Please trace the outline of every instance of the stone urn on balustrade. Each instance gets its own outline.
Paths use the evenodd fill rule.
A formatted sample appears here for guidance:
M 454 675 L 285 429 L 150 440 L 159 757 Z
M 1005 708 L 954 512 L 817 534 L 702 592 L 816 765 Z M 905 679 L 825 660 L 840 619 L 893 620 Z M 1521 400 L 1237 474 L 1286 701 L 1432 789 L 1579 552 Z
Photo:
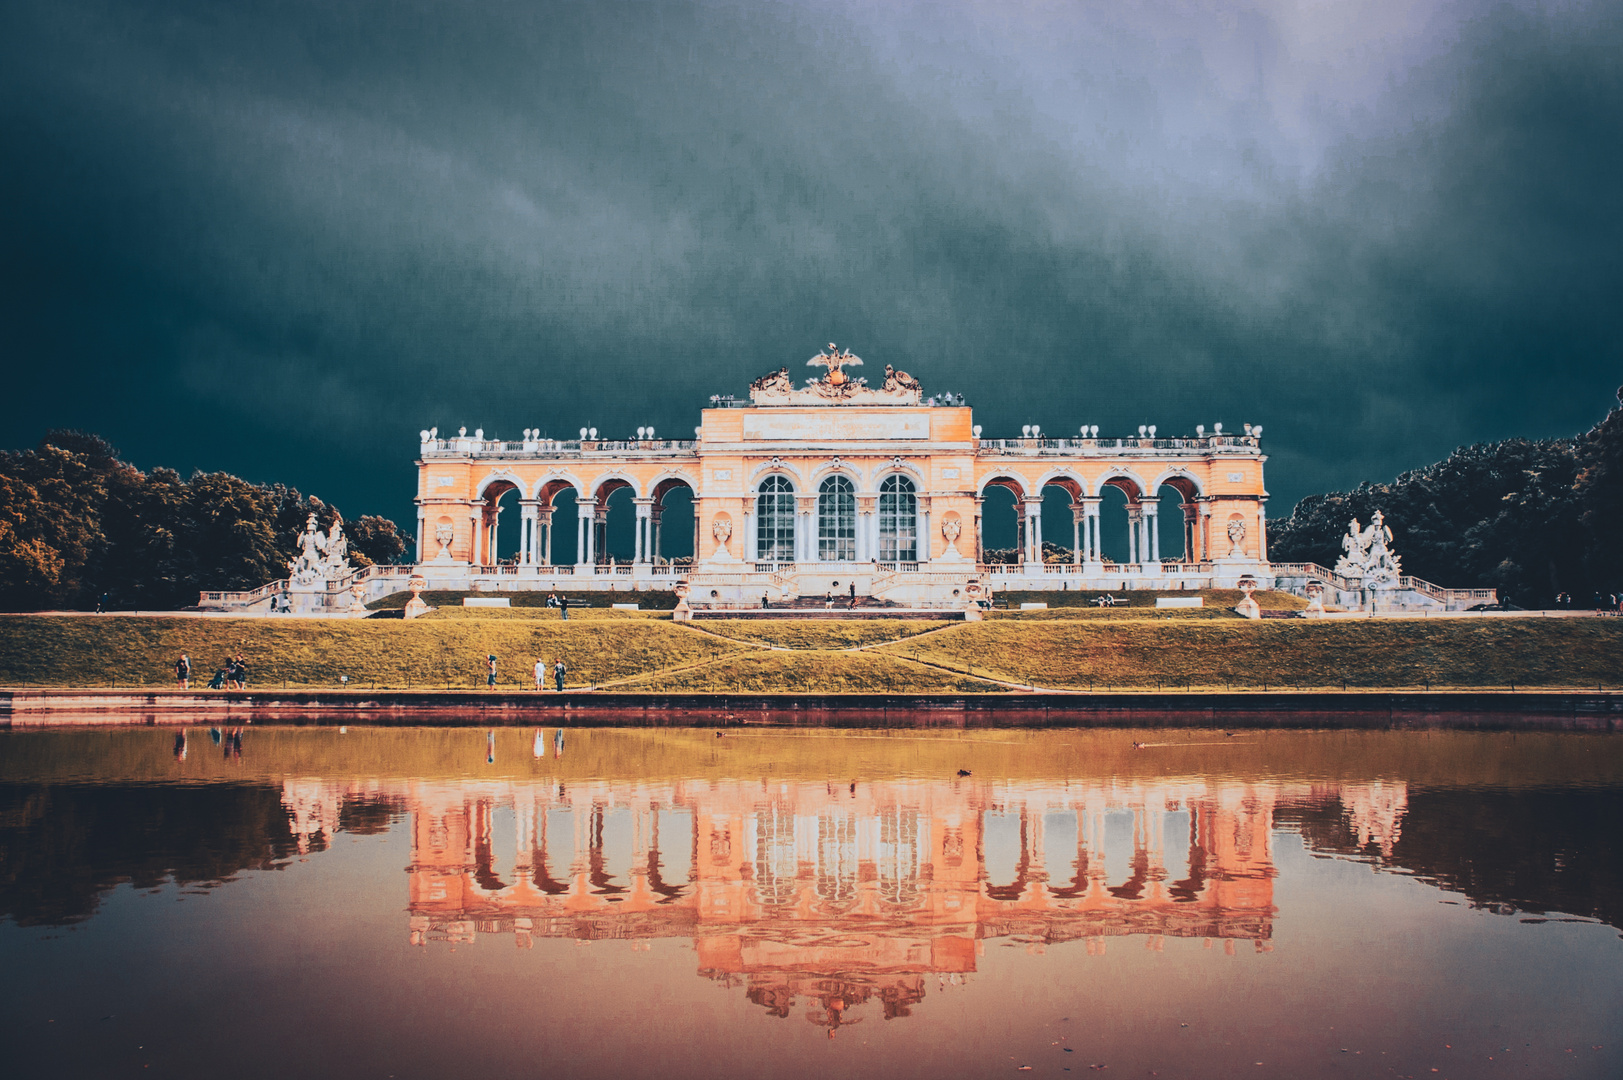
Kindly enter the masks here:
M 1245 574 L 1238 580 L 1237 587 L 1243 593 L 1243 598 L 1233 610 L 1237 613 L 1248 619 L 1256 620 L 1261 618 L 1261 608 L 1253 597 L 1259 584 L 1256 578 L 1249 574 Z
M 422 600 L 420 594 L 426 587 L 426 579 L 421 576 L 414 575 L 409 579 L 408 586 L 412 596 L 405 606 L 403 618 L 412 619 L 422 615 L 431 610 L 428 604 Z
M 690 584 L 684 580 L 679 580 L 674 584 L 673 589 L 677 597 L 677 603 L 673 613 L 673 621 L 679 623 L 692 622 L 692 611 L 688 603 L 688 597 L 690 590 Z

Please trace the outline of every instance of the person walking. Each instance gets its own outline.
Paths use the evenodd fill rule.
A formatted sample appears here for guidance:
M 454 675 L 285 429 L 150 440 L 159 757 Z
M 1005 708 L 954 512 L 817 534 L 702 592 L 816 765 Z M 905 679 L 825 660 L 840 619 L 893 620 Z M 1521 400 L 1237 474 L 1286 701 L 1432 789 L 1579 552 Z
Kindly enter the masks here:
M 178 685 L 181 690 L 189 690 L 189 682 L 191 671 L 191 666 L 188 654 L 183 653 L 175 665 L 175 672 Z
M 850 597 L 848 609 L 854 609 L 856 601 L 856 587 L 853 580 L 849 585 L 849 597 Z
M 567 621 L 569 617 L 569 603 L 567 594 L 559 599 L 559 606 L 561 613 L 561 619 Z
M 497 658 L 496 654 L 487 654 L 487 690 L 492 690 L 495 688 L 497 675 Z
M 535 687 L 537 691 L 544 691 L 546 675 L 546 665 L 544 659 L 538 656 L 535 661 L 533 670 Z
M 566 672 L 566 668 L 563 660 L 560 658 L 554 662 L 553 668 L 556 690 L 560 692 L 564 690 L 564 685 Z
M 244 657 L 240 653 L 233 659 L 233 676 L 238 690 L 245 690 L 249 671 Z
M 769 606 L 769 593 L 763 592 L 761 603 L 761 608 L 766 610 Z

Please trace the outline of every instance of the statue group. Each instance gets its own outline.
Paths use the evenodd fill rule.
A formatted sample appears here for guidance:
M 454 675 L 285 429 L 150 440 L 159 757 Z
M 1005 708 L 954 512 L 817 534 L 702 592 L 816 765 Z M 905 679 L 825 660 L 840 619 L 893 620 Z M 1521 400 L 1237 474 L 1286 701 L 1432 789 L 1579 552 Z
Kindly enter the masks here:
M 1334 572 L 1343 577 L 1360 582 L 1371 603 L 1375 592 L 1395 588 L 1401 575 L 1400 559 L 1391 550 L 1392 532 L 1385 523 L 1383 514 L 1376 510 L 1368 527 L 1362 527 L 1356 518 L 1352 519 L 1347 535 L 1342 540 L 1343 555 L 1337 561 Z

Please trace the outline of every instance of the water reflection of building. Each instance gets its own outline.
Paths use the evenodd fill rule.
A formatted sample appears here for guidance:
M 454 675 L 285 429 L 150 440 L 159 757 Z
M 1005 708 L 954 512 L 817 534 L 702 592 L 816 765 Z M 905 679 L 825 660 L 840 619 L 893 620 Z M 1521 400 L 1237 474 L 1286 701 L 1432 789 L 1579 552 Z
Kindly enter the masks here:
M 1266 949 L 1274 912 L 1270 834 L 1274 802 L 1270 791 L 1239 785 L 1059 785 L 1007 791 L 986 784 L 898 782 L 870 784 L 745 783 L 417 785 L 405 797 L 413 816 L 409 911 L 412 942 L 471 940 L 478 933 L 512 934 L 522 948 L 537 935 L 580 939 L 682 937 L 693 939 L 703 975 L 746 985 L 750 1000 L 785 1016 L 798 998 L 814 1000 L 813 1021 L 838 1026 L 848 1007 L 878 998 L 886 1016 L 903 1015 L 924 996 L 926 977 L 972 973 L 985 938 L 1012 937 L 1034 948 L 1083 938 L 1096 953 L 1113 937 L 1142 934 L 1153 949 L 1167 936 L 1253 942 Z

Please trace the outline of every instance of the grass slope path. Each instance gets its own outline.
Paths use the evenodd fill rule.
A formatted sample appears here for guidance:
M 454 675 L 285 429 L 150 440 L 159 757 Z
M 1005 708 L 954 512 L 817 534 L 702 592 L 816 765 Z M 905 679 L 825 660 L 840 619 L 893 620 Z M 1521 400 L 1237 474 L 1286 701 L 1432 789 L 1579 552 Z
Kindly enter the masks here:
M 980 679 L 866 651 L 798 649 L 750 652 L 679 671 L 663 671 L 614 684 L 615 691 L 638 692 L 759 692 L 823 694 L 856 693 L 980 693 L 1001 691 L 1006 688 Z
M 1404 620 L 1251 622 L 1167 622 L 1125 619 L 1112 622 L 1083 621 L 1030 623 L 994 622 L 954 627 L 913 640 L 875 646 L 875 651 L 909 656 L 953 670 L 1041 688 L 1076 689 L 1115 687 L 1339 687 L 1344 682 L 1351 687 L 1547 687 L 1584 688 L 1623 685 L 1623 619 Z
M 555 621 L 481 620 L 350 621 L 255 619 L 192 619 L 94 615 L 78 617 L 0 616 L 0 686 L 173 686 L 173 663 L 183 651 L 193 658 L 194 686 L 203 684 L 224 658 L 241 649 L 250 668 L 250 686 L 334 687 L 347 674 L 353 687 L 483 686 L 486 654 L 497 654 L 501 685 L 528 684 L 535 658 L 565 660 L 571 686 L 597 683 L 716 659 L 752 646 L 688 632 L 669 623 L 644 620 Z

